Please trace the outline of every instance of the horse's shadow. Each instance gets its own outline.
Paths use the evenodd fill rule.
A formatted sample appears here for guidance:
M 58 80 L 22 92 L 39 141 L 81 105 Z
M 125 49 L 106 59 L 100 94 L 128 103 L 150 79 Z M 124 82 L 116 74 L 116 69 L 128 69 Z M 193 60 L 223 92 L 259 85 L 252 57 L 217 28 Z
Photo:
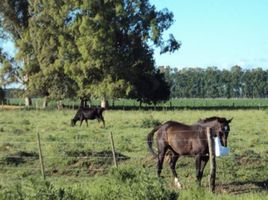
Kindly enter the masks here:
M 235 182 L 233 182 L 225 184 L 218 185 L 217 187 L 219 192 L 225 193 L 238 194 L 246 193 L 259 192 L 268 192 L 268 179 L 265 180 L 255 181 Z

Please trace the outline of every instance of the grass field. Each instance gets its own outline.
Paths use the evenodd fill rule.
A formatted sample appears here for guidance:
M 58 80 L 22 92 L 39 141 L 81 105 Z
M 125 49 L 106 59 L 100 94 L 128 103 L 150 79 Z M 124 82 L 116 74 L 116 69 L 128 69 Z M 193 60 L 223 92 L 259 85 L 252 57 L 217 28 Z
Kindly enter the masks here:
M 80 127 L 70 127 L 70 120 L 76 112 L 72 110 L 53 111 L 33 110 L 0 110 L 0 199 L 145 199 L 203 199 L 268 199 L 268 110 L 242 110 L 192 111 L 188 110 L 174 111 L 117 111 L 109 110 L 104 113 L 106 124 L 105 128 L 99 125 L 97 121 L 90 121 L 88 127 L 84 124 Z M 234 118 L 231 124 L 231 130 L 228 142 L 231 151 L 230 155 L 217 159 L 217 169 L 216 194 L 210 194 L 208 187 L 208 180 L 209 166 L 206 167 L 205 173 L 202 183 L 202 187 L 198 188 L 195 183 L 194 159 L 189 157 L 180 158 L 177 164 L 177 171 L 184 186 L 183 190 L 174 189 L 171 173 L 167 162 L 165 162 L 163 172 L 164 179 L 160 181 L 156 178 L 156 162 L 148 152 L 146 144 L 146 134 L 159 122 L 164 122 L 171 119 L 190 124 L 201 118 L 209 117 L 214 115 L 229 118 Z M 40 135 L 45 167 L 46 181 L 42 181 L 36 138 L 37 131 Z M 119 168 L 114 169 L 110 140 L 110 132 L 113 133 Z

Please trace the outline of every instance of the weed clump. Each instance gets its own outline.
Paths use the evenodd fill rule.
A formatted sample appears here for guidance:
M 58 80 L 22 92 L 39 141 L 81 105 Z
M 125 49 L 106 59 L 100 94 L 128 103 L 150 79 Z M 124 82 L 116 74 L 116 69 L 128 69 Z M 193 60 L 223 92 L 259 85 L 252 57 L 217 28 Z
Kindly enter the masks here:
M 161 124 L 162 123 L 158 120 L 151 118 L 145 118 L 147 119 L 143 119 L 141 122 L 141 123 L 140 127 L 143 128 L 152 128 Z

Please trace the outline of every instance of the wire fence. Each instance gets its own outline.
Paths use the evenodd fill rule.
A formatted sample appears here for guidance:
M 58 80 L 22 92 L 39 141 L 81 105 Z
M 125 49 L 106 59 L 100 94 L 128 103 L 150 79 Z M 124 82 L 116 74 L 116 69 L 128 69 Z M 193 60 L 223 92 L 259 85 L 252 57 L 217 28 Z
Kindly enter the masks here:
M 253 98 L 255 99 L 247 98 L 233 98 L 229 99 L 223 98 L 174 98 L 164 102 L 160 102 L 154 105 L 147 103 L 141 103 L 134 99 L 124 99 L 110 100 L 108 104 L 110 109 L 121 110 L 135 110 L 139 109 L 152 110 L 163 110 L 186 109 L 247 109 L 267 109 L 268 107 L 267 98 Z M 24 107 L 25 105 L 24 99 L 20 98 L 9 98 L 4 102 L 0 102 L 0 108 L 5 108 L 5 105 L 11 106 L 15 106 Z M 65 99 L 61 101 L 62 108 L 73 109 L 73 110 L 78 108 L 80 104 L 80 100 Z M 44 109 L 44 99 L 40 98 L 32 98 L 32 105 L 26 108 L 29 109 Z M 49 101 L 46 109 L 54 109 L 58 107 L 59 102 L 55 101 Z M 95 99 L 90 102 L 91 106 L 95 107 L 99 106 L 101 101 L 99 99 Z
M 53 178 L 67 175 L 80 180 L 83 179 L 87 180 L 92 175 L 98 174 L 100 175 L 108 173 L 115 166 L 114 161 L 114 156 L 120 165 L 124 165 L 124 161 L 128 160 L 139 165 L 146 165 L 153 170 L 156 171 L 156 160 L 148 153 L 138 153 L 138 154 L 127 152 L 125 156 L 117 146 L 119 145 L 115 140 L 115 150 L 112 150 L 110 138 L 107 137 L 102 140 L 88 140 L 78 139 L 74 141 L 69 140 L 73 138 L 60 139 L 56 141 L 48 141 L 48 138 L 43 138 L 40 142 L 42 150 L 44 165 L 44 173 L 47 179 L 53 179 Z M 21 145 L 20 150 L 19 148 L 13 153 L 9 152 L 8 154 L 3 151 L 0 155 L 0 181 L 23 181 L 27 177 L 39 175 L 41 170 L 38 161 L 40 158 L 38 143 L 37 141 L 0 141 L 0 144 L 5 145 Z M 195 177 L 194 157 L 183 162 L 183 164 L 177 164 L 177 171 L 184 168 L 185 171 L 185 166 L 190 169 L 186 177 L 182 177 L 185 184 L 192 184 Z M 174 178 L 166 161 L 163 170 L 164 176 L 167 178 Z M 226 172 L 225 165 L 223 160 L 217 169 L 217 173 L 224 177 Z M 57 147 L 63 145 L 70 145 L 78 148 L 61 150 Z M 188 139 L 181 139 L 176 141 L 181 142 L 189 141 Z M 31 151 L 26 151 L 26 147 L 31 147 Z M 147 145 L 146 140 L 144 140 L 143 148 Z M 85 144 L 86 148 L 81 148 L 81 144 Z M 91 164 L 90 160 L 95 160 L 96 163 Z M 59 165 L 58 161 L 65 161 Z M 207 174 L 208 172 L 209 167 L 206 167 Z M 235 154 L 231 152 L 230 155 L 232 156 Z M 204 138 L 198 140 L 208 140 Z M 60 150 L 59 152 L 50 150 Z M 166 155 L 167 160 L 170 155 Z M 221 183 L 218 179 L 216 183 Z

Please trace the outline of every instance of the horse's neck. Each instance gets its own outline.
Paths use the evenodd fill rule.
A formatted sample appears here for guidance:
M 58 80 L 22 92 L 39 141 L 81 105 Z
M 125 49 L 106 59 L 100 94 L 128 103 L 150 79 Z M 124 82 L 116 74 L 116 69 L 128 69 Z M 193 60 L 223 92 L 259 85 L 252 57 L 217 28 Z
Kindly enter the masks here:
M 208 122 L 203 122 L 199 123 L 201 126 L 206 127 L 213 128 L 218 124 L 217 121 L 212 121 Z

